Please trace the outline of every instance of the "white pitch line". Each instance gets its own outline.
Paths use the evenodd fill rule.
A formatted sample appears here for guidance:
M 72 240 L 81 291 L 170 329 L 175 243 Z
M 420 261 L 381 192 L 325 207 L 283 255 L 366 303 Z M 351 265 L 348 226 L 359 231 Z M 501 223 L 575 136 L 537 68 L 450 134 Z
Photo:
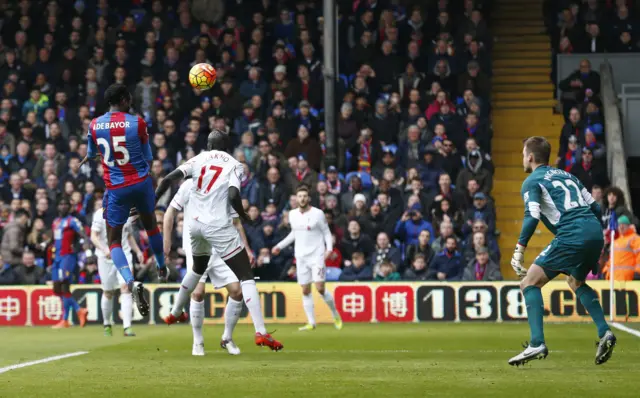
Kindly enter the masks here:
M 6 367 L 0 368 L 0 374 L 13 370 L 35 365 L 41 364 L 73 357 L 84 355 L 89 353 L 86 351 L 81 351 L 77 352 L 69 353 L 66 354 L 49 357 L 38 360 L 12 365 Z
M 630 328 L 622 324 L 615 322 L 614 321 L 611 325 L 616 328 L 620 330 L 624 331 L 637 337 L 640 337 L 640 331 Z

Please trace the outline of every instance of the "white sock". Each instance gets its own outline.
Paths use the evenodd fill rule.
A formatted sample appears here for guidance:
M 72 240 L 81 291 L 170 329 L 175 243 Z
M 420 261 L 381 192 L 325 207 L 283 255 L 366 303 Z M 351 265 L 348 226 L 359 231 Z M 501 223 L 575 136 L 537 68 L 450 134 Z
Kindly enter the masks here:
M 338 318 L 339 314 L 336 308 L 334 299 L 330 292 L 325 290 L 324 294 L 322 296 L 325 302 L 330 309 L 334 318 Z
M 103 323 L 106 327 L 106 325 L 111 325 L 112 323 L 113 303 L 113 299 L 111 298 L 107 298 L 107 296 L 103 293 L 102 297 L 101 298 L 101 307 L 103 319 Z
M 254 280 L 241 281 L 241 286 L 244 300 L 254 324 L 256 333 L 267 334 L 264 322 L 259 293 L 256 284 Z
M 190 294 L 194 291 L 202 276 L 190 270 L 187 273 L 183 279 L 177 296 L 172 309 L 170 313 L 176 317 L 181 315 L 190 299 Z
M 122 293 L 120 297 L 121 313 L 123 324 L 124 329 L 131 327 L 132 322 L 133 310 L 133 299 L 131 293 Z
M 243 307 L 243 301 L 238 301 L 230 297 L 225 308 L 224 319 L 225 325 L 224 332 L 222 336 L 222 340 L 232 340 L 233 333 L 234 329 L 237 324 Z
M 204 340 L 202 331 L 204 318 L 204 301 L 198 302 L 192 299 L 190 303 L 190 315 L 192 328 L 193 332 L 194 344 L 203 344 Z
M 303 295 L 302 297 L 303 307 L 308 320 L 308 324 L 312 325 L 316 325 L 314 310 L 314 305 L 312 293 L 307 295 Z

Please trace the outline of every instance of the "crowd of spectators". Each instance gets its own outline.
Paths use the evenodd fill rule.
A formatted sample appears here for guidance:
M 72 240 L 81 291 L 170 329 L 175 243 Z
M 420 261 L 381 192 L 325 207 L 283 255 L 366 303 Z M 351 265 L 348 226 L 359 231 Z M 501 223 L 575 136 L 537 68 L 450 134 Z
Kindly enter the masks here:
M 2 237 L 0 283 L 42 283 L 50 277 L 47 272 L 54 258 L 51 227 L 60 197 L 70 198 L 74 215 L 88 227 L 103 195 L 102 169 L 94 162 L 79 166 L 87 152 L 86 133 L 91 119 L 106 111 L 101 94 L 115 81 L 129 86 L 134 98 L 134 111 L 146 120 L 154 157 L 150 170 L 155 182 L 204 148 L 208 132 L 214 127 L 229 132 L 237 146 L 233 155 L 245 165 L 248 177 L 241 190 L 251 221 L 244 226 L 257 259 L 257 274 L 264 280 L 294 280 L 295 262 L 290 250 L 271 258 L 270 249 L 289 232 L 287 211 L 295 207 L 295 188 L 304 183 L 312 189 L 313 205 L 325 211 L 335 242 L 334 252 L 327 262 L 330 280 L 500 280 L 494 204 L 491 196 L 492 180 L 490 104 L 492 40 L 485 21 L 491 10 L 490 0 L 439 0 L 411 4 L 393 0 L 338 1 L 338 73 L 335 104 L 324 104 L 321 1 L 297 0 L 278 3 L 268 0 L 91 2 L 63 0 L 41 1 L 22 0 L 1 10 L 0 79 L 3 83 L 0 111 L 0 226 Z M 201 92 L 186 83 L 190 66 L 205 61 L 217 69 L 218 81 L 212 90 Z M 326 137 L 323 114 L 329 105 L 337 110 L 338 162 L 326 165 Z M 79 283 L 98 282 L 90 242 L 79 243 Z M 170 264 L 174 281 L 184 273 L 184 252 L 180 243 L 185 221 L 178 217 Z M 146 258 L 136 266 L 136 278 L 150 282 L 157 279 L 143 230 L 136 234 Z M 159 199 L 156 214 L 160 222 L 174 190 Z
M 616 237 L 635 236 L 635 225 L 637 220 L 626 205 L 623 193 L 619 187 L 611 186 L 608 176 L 605 141 L 605 126 L 600 95 L 600 76 L 587 57 L 589 53 L 615 52 L 619 53 L 640 51 L 637 2 L 622 0 L 606 2 L 587 0 L 586 1 L 546 2 L 545 17 L 552 44 L 554 61 L 557 54 L 584 54 L 585 58 L 581 60 L 578 69 L 567 76 L 560 76 L 555 80 L 561 93 L 560 100 L 566 121 L 561 132 L 556 163 L 558 167 L 576 176 L 600 205 L 603 211 L 601 220 L 607 244 L 611 243 L 610 228 L 614 226 Z M 607 258 L 609 250 L 603 252 L 602 263 L 604 267 L 601 276 L 607 276 L 608 268 Z M 633 270 L 630 274 L 633 280 Z

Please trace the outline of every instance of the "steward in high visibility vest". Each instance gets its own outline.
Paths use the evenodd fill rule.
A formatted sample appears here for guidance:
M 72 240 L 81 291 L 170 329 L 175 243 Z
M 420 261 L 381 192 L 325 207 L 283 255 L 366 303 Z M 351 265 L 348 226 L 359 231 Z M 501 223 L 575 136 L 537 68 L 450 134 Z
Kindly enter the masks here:
M 614 280 L 619 281 L 630 281 L 636 279 L 640 279 L 640 235 L 638 235 L 635 228 L 627 216 L 621 216 L 618 220 L 618 229 L 619 235 L 614 241 Z M 611 259 L 609 259 L 604 267 L 603 272 L 606 279 L 609 279 L 609 272 Z

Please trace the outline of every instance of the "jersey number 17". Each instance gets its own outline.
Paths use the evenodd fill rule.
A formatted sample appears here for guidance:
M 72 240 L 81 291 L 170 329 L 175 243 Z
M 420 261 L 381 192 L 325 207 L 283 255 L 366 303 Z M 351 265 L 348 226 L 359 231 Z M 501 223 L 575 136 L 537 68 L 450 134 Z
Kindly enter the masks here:
M 207 166 L 202 166 L 201 171 L 197 184 L 197 189 L 198 191 L 202 190 L 203 184 L 207 171 L 210 170 L 214 172 L 209 182 L 204 191 L 205 194 L 209 193 L 214 184 L 219 177 L 222 172 L 222 167 L 212 165 Z
M 564 206 L 565 210 L 569 210 L 578 207 L 587 207 L 587 203 L 585 201 L 579 188 L 575 182 L 570 179 L 567 179 L 563 182 L 555 180 L 552 183 L 553 187 L 560 188 L 564 191 Z M 573 188 L 576 192 L 577 196 L 576 197 L 577 201 L 572 200 L 572 193 L 569 187 Z

